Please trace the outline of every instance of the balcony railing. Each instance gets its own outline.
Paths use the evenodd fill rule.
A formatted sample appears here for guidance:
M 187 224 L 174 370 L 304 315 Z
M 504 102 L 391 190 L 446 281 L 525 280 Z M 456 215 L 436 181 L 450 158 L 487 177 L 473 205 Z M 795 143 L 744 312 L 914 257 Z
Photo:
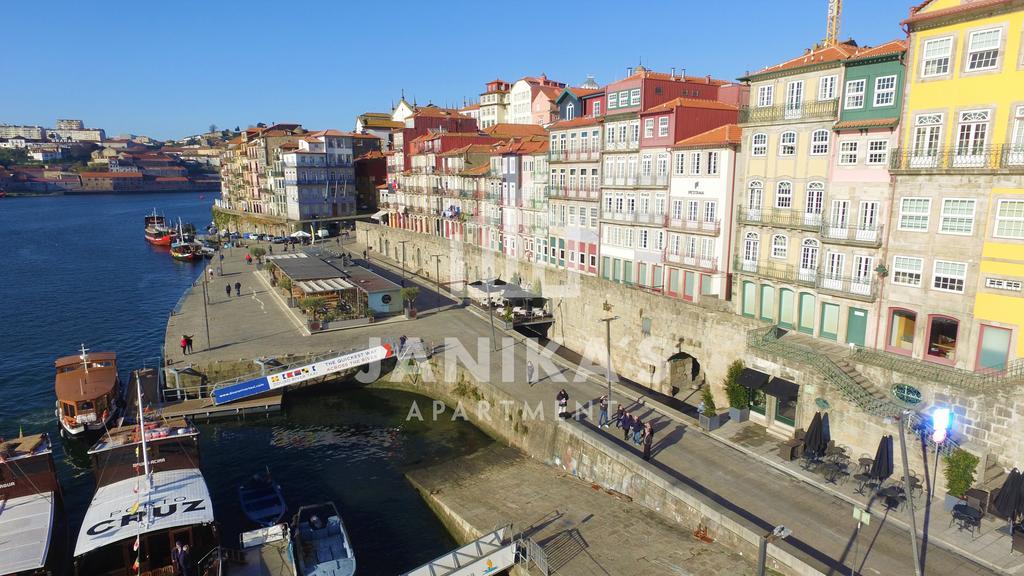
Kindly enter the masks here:
M 881 246 L 883 235 L 883 227 L 879 225 L 874 227 L 853 227 L 836 225 L 826 222 L 821 225 L 819 234 L 822 240 L 827 243 L 842 244 L 854 246 L 870 247 L 877 248 Z
M 638 177 L 635 175 L 620 176 L 622 175 L 607 175 L 603 177 L 602 182 L 604 186 L 636 186 L 638 183 Z
M 669 181 L 669 175 L 665 174 L 652 174 L 650 175 L 643 175 L 639 176 L 639 185 L 646 186 L 667 186 Z
M 663 227 L 667 226 L 668 216 L 663 214 L 655 214 L 651 213 L 637 212 L 634 220 L 639 224 L 653 225 L 654 226 Z
M 685 232 L 691 233 L 713 235 L 719 235 L 721 224 L 719 220 L 711 221 L 694 221 L 686 220 L 668 219 L 667 224 L 669 228 Z
M 550 151 L 549 156 L 550 160 L 555 162 L 574 161 L 599 161 L 601 152 L 598 146 L 576 149 L 560 149 Z
M 749 261 L 738 257 L 734 259 L 734 268 L 736 272 L 773 280 L 812 287 L 824 292 L 835 294 L 843 297 L 867 301 L 874 301 L 877 297 L 877 283 L 873 276 L 859 277 L 851 277 L 824 273 L 818 270 L 806 269 L 799 269 L 791 265 L 772 262 Z
M 602 209 L 601 214 L 601 219 L 609 221 L 632 223 L 637 221 L 637 212 L 627 212 Z
M 821 216 L 817 214 L 810 214 L 794 210 L 776 209 L 753 209 L 740 206 L 738 218 L 739 222 L 743 224 L 782 227 L 816 231 L 821 227 Z
M 704 258 L 693 256 L 689 256 L 677 253 L 666 252 L 666 260 L 670 262 L 679 264 L 687 267 L 709 272 L 719 272 L 718 258 Z
M 755 107 L 745 106 L 740 108 L 739 115 L 739 123 L 764 123 L 782 121 L 822 120 L 836 119 L 838 110 L 838 100 L 828 100 L 826 101 L 815 101 L 805 102 L 798 106 L 784 105 L 764 107 Z
M 910 150 L 897 148 L 890 155 L 890 169 L 894 171 L 909 172 L 969 172 L 998 170 L 1024 174 L 1024 144 L 989 146 L 988 147 L 968 146 L 921 148 Z
M 639 140 L 629 140 L 625 142 L 618 141 L 610 142 L 605 141 L 603 151 L 624 151 L 637 150 L 639 147 Z

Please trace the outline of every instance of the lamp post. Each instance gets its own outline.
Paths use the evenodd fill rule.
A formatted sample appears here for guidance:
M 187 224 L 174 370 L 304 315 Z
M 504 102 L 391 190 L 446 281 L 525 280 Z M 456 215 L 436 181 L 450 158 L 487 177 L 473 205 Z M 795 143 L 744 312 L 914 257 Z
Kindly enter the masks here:
M 619 319 L 618 315 L 613 317 L 605 318 L 599 321 L 606 323 L 606 353 L 607 351 L 606 363 L 607 398 L 609 407 L 611 409 L 612 399 L 612 380 L 611 357 L 610 326 L 612 321 Z
M 911 531 L 911 540 L 913 557 L 915 572 L 915 576 L 922 576 L 917 537 L 916 519 L 913 499 L 911 493 L 906 493 L 906 502 L 909 508 Z M 901 417 L 898 421 L 902 461 L 903 465 L 904 485 L 906 490 L 911 490 L 909 467 L 905 435 L 905 430 L 906 422 L 909 418 L 910 414 L 910 410 L 903 410 Z
M 485 282 L 487 298 L 487 311 L 490 323 L 492 342 L 492 351 L 497 350 L 496 339 L 493 317 L 493 313 L 491 307 L 492 302 L 491 301 L 490 291 L 491 283 L 494 279 L 489 277 Z M 488 269 L 488 273 L 490 273 L 490 269 Z
M 793 532 L 781 524 L 775 527 L 772 531 L 761 537 L 759 547 L 757 570 L 756 574 L 759 576 L 765 576 L 766 570 L 767 548 L 768 543 L 787 538 Z
M 402 286 L 405 287 L 405 269 L 406 251 L 405 244 L 410 240 L 401 240 L 401 241 L 396 242 L 402 246 L 401 273 L 402 271 Z
M 436 292 L 437 306 L 440 307 L 441 303 L 440 287 L 440 283 L 439 266 L 441 256 L 436 254 L 430 256 L 435 260 L 436 288 Z
M 952 415 L 949 408 L 935 408 L 931 415 L 933 426 L 932 440 L 935 445 L 933 472 L 931 479 L 931 486 L 929 492 L 929 499 L 934 497 L 940 446 L 944 443 L 948 436 L 949 430 L 952 424 Z

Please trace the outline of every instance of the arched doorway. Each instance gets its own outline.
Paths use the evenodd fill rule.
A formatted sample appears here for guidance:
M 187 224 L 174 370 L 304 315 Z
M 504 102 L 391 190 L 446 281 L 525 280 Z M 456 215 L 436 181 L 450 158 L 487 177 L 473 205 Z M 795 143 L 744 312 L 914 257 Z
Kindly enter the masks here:
M 679 351 L 671 356 L 666 360 L 668 369 L 668 376 L 673 396 L 681 391 L 696 390 L 704 383 L 704 374 L 699 361 L 689 353 Z M 690 396 L 689 391 L 683 396 Z

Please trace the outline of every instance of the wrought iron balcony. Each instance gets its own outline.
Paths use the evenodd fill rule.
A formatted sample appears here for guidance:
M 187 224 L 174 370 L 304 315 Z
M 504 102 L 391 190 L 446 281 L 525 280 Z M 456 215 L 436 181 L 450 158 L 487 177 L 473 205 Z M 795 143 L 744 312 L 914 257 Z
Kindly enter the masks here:
M 785 105 L 762 107 L 745 106 L 740 108 L 739 115 L 739 123 L 744 124 L 803 121 L 836 119 L 838 111 L 838 99 L 833 100 L 804 102 L 798 106 Z
M 709 222 L 705 221 L 694 221 L 673 219 L 669 218 L 666 224 L 668 228 L 689 233 L 702 234 L 716 236 L 720 233 L 721 225 L 719 220 Z
M 1000 145 L 989 147 L 979 146 L 929 147 L 920 147 L 911 150 L 900 148 L 893 150 L 890 155 L 890 170 L 899 173 L 954 173 L 959 172 L 970 173 L 996 171 L 1007 173 L 1024 173 L 1024 143 L 1010 145 Z
M 834 225 L 824 221 L 821 225 L 819 234 L 823 242 L 835 244 L 875 248 L 881 247 L 883 236 L 883 226 L 867 227 L 863 228 L 838 225 Z
M 639 185 L 644 186 L 667 186 L 669 182 L 669 174 L 651 174 L 649 175 L 643 175 L 639 176 Z
M 609 152 L 639 150 L 639 140 L 629 140 L 625 142 L 617 141 L 613 142 L 609 142 L 606 140 L 604 144 L 604 151 Z
M 602 182 L 604 186 L 636 186 L 638 183 L 638 176 L 634 175 L 628 175 L 624 176 L 620 175 L 604 175 Z
M 704 258 L 695 256 L 691 256 L 675 253 L 667 252 L 665 258 L 669 262 L 679 264 L 686 267 L 709 272 L 719 272 L 719 263 L 717 258 Z
M 790 228 L 814 231 L 818 231 L 821 226 L 821 216 L 817 214 L 810 214 L 794 210 L 780 209 L 753 209 L 745 207 L 740 207 L 738 216 L 738 220 L 741 224 Z
M 583 148 L 578 148 L 551 150 L 549 153 L 549 159 L 553 162 L 569 162 L 592 161 L 596 161 L 600 159 L 600 148 L 596 146 L 591 146 Z
M 865 301 L 876 301 L 878 284 L 874 276 L 860 277 L 851 277 L 824 273 L 819 270 L 805 269 L 799 269 L 791 265 L 773 262 L 750 261 L 738 257 L 734 259 L 734 272 L 799 285 L 815 288 L 822 292 L 836 295 L 847 298 Z

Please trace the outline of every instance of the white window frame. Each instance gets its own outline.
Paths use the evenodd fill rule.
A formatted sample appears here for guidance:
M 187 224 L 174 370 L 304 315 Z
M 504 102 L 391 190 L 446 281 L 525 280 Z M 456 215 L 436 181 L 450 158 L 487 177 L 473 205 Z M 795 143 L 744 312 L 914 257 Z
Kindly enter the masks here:
M 938 231 L 940 234 L 959 235 L 968 236 L 973 235 L 976 210 L 976 200 L 968 198 L 943 198 L 940 213 L 940 223 Z M 948 212 L 960 203 L 969 207 L 970 211 L 969 215 Z M 967 230 L 957 229 L 962 228 L 962 224 L 968 224 Z M 947 224 L 953 226 L 953 229 L 947 228 Z
M 848 110 L 857 109 L 863 109 L 866 97 L 866 79 L 858 79 L 856 80 L 850 80 L 846 82 L 844 104 L 844 108 Z
M 836 86 L 838 77 L 834 75 L 820 77 L 818 84 L 818 100 L 823 101 L 834 100 L 836 97 Z
M 829 151 L 830 135 L 830 131 L 823 129 L 819 129 L 812 133 L 810 154 L 814 156 L 827 155 Z
M 936 259 L 933 264 L 932 281 L 931 286 L 934 290 L 953 293 L 965 293 L 968 265 L 964 262 L 949 261 Z M 962 272 L 960 276 L 950 275 L 945 275 L 940 276 L 938 270 L 941 265 L 945 265 L 962 266 Z M 936 286 L 940 279 L 959 280 L 960 284 L 960 289 Z
M 707 175 L 717 175 L 719 172 L 719 152 L 715 151 L 709 151 L 707 154 Z
M 669 116 L 663 116 L 658 118 L 658 137 L 667 137 L 669 134 Z
M 874 166 L 888 164 L 889 150 L 889 143 L 888 139 L 873 139 L 867 141 L 867 145 L 866 164 Z M 880 144 L 881 148 L 877 148 Z
M 772 236 L 770 257 L 774 259 L 786 259 L 788 255 L 788 237 L 781 234 L 776 234 Z
M 896 97 L 896 93 L 897 75 L 888 75 L 875 78 L 873 101 L 873 107 L 889 107 L 895 105 Z M 891 86 L 886 88 L 881 87 L 882 81 L 891 81 Z M 884 103 L 879 96 L 885 96 L 887 97 Z
M 641 104 L 641 92 L 639 88 L 635 88 L 630 90 L 630 106 L 637 106 Z
M 648 118 L 644 120 L 644 138 L 654 138 L 654 118 Z
M 785 210 L 793 208 L 793 186 L 791 181 L 779 181 L 776 186 L 774 207 L 777 209 Z M 786 205 L 783 205 L 782 199 L 786 199 Z
M 685 175 L 685 170 L 686 164 L 685 160 L 686 156 L 686 152 L 675 153 L 675 158 L 674 175 Z
M 924 272 L 924 260 L 918 257 L 894 255 L 893 259 L 892 268 L 891 283 L 897 285 L 913 287 L 921 287 L 923 282 Z M 916 274 L 916 281 L 907 278 Z
M 838 164 L 844 166 L 848 166 L 857 165 L 859 158 L 859 141 L 855 140 L 847 140 L 840 142 L 840 146 Z
M 797 148 L 797 133 L 794 131 L 787 131 L 780 134 L 778 148 L 778 156 L 785 157 L 794 156 Z M 787 136 L 792 136 L 792 141 L 788 143 L 786 142 Z
M 931 199 L 922 197 L 902 197 L 899 204 L 898 230 L 909 232 L 927 232 L 930 226 L 930 221 Z M 904 221 L 904 217 L 918 219 L 923 217 L 924 227 L 908 227 Z M 923 212 L 917 211 L 908 211 L 906 203 L 910 202 L 915 203 L 923 200 L 925 208 Z
M 592 115 L 593 117 L 597 117 L 601 115 L 601 102 L 598 100 L 593 103 L 592 111 Z
M 964 59 L 966 72 L 979 72 L 995 70 L 999 68 L 1001 62 L 1002 42 L 1002 28 L 987 28 L 987 29 L 972 31 L 969 35 L 967 50 Z M 974 47 L 974 43 L 977 36 L 983 34 L 988 34 L 996 31 L 996 39 L 995 48 L 988 47 L 980 49 Z M 994 57 L 991 64 L 983 67 L 973 67 L 974 63 L 972 60 L 973 55 L 995 51 Z
M 701 152 L 691 152 L 690 167 L 690 175 L 700 175 L 701 165 Z
M 608 96 L 608 107 L 610 110 L 618 107 L 618 92 L 611 92 Z
M 993 231 L 993 236 L 997 238 L 1024 240 L 1024 199 L 998 199 L 995 213 L 995 225 Z M 1001 211 L 1005 205 L 1012 205 L 1015 204 L 1020 204 L 1020 216 L 1015 215 L 1009 216 L 1000 216 Z M 1007 225 L 1019 228 L 1019 233 L 1015 235 L 1004 232 L 1000 233 L 1000 229 Z
M 765 133 L 754 133 L 751 138 L 751 156 L 766 156 L 768 149 L 768 135 Z M 758 140 L 764 140 L 759 143 Z
M 923 78 L 941 77 L 949 74 L 952 66 L 952 56 L 954 40 L 952 36 L 943 36 L 945 37 L 930 38 L 923 41 L 921 50 L 922 56 L 920 75 Z M 928 53 L 930 48 L 941 43 L 946 43 L 946 48 L 942 52 L 938 52 L 929 57 Z M 928 71 L 929 63 L 933 62 L 937 63 L 945 59 L 945 64 L 930 73 Z
M 769 84 L 758 87 L 757 107 L 769 107 L 773 106 L 774 92 L 774 86 Z

